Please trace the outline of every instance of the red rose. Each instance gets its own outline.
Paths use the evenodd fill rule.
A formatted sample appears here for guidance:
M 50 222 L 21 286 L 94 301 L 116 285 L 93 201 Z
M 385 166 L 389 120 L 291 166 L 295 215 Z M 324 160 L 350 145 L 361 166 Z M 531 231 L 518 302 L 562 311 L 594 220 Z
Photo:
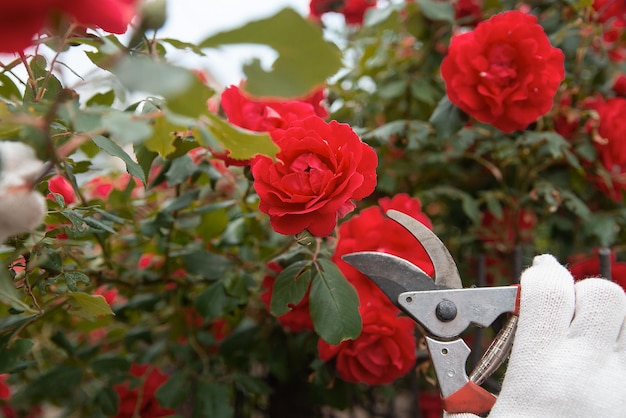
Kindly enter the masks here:
M 129 418 L 138 416 L 143 417 L 163 417 L 173 415 L 175 411 L 161 406 L 155 396 L 157 389 L 167 381 L 167 376 L 162 373 L 154 366 L 148 365 L 133 364 L 129 373 L 140 381 L 139 387 L 127 382 L 113 386 L 119 397 L 119 404 L 117 418 Z M 136 406 L 139 401 L 141 406 Z
M 444 59 L 441 66 L 441 73 L 445 82 L 449 99 L 463 111 L 484 123 L 488 123 L 505 132 L 510 132 L 523 129 L 550 110 L 557 89 L 564 76 L 564 54 L 559 49 L 552 47 L 546 34 L 534 16 L 515 11 L 509 11 L 495 16 L 478 24 L 474 31 L 459 34 L 452 38 L 448 54 Z
M 281 149 L 275 161 L 265 156 L 259 156 L 253 159 L 251 167 L 254 178 L 254 186 L 260 198 L 259 210 L 269 215 L 272 227 L 276 232 L 287 235 L 299 233 L 306 229 L 315 236 L 327 236 L 333 231 L 339 218 L 353 210 L 355 206 L 351 199 L 361 199 L 372 193 L 376 185 L 376 176 L 377 156 L 373 149 L 361 141 L 354 131 L 347 125 L 333 121 L 328 123 L 315 115 L 293 123 L 286 129 L 276 129 L 271 132 L 272 138 Z
M 388 299 L 382 292 L 370 279 L 342 260 L 342 256 L 346 254 L 361 251 L 377 251 L 391 254 L 406 259 L 419 267 L 432 277 L 434 269 L 426 252 L 417 242 L 410 232 L 395 221 L 387 217 L 384 213 L 391 208 L 411 216 L 431 228 L 430 220 L 422 213 L 420 201 L 405 194 L 399 194 L 391 198 L 384 198 L 379 200 L 380 207 L 369 207 L 342 224 L 339 229 L 337 242 L 332 261 L 338 266 L 345 276 L 356 288 L 362 303 L 367 299 L 372 298 L 392 306 Z
M 27 0 L 18 2 L 6 1 L 0 3 L 0 37 L 3 41 L 0 47 L 0 52 L 20 52 L 32 44 L 32 39 L 38 32 L 42 31 L 49 20 L 59 13 L 66 15 L 82 26 L 94 26 L 99 27 L 109 32 L 121 34 L 125 32 L 128 25 L 136 13 L 135 0 Z
M 311 17 L 318 19 L 324 14 L 330 12 L 335 12 L 343 14 L 347 23 L 354 24 L 361 24 L 363 21 L 365 13 L 368 9 L 376 6 L 376 0 L 311 0 L 309 7 Z
M 415 363 L 416 358 L 415 354 L 416 348 L 414 333 L 415 323 L 407 317 L 397 317 L 395 311 L 378 306 L 369 308 L 365 305 L 361 305 L 361 313 L 363 324 L 362 333 L 354 340 L 347 340 L 337 345 L 331 345 L 320 339 L 318 343 L 319 356 L 324 361 L 328 361 L 336 357 L 336 369 L 340 377 L 345 381 L 365 383 L 371 385 L 377 385 L 388 384 L 407 373 Z
M 245 96 L 237 86 L 231 86 L 224 90 L 221 96 L 221 103 L 229 122 L 237 126 L 256 132 L 267 132 L 279 128 L 285 128 L 294 121 L 303 119 L 316 114 L 316 110 L 313 104 L 301 101 L 274 101 L 268 100 L 264 101 L 251 99 Z M 228 165 L 241 166 L 246 166 L 250 164 L 250 160 L 236 160 L 228 157 L 229 151 L 212 153 L 217 157 L 225 161 Z
M 580 280 L 592 277 L 600 277 L 600 263 L 598 255 L 590 256 L 578 255 L 576 256 L 570 257 L 570 264 L 568 268 L 575 280 Z M 626 291 L 626 262 L 617 261 L 615 257 L 615 253 L 611 253 L 611 271 L 612 281 L 618 284 Z
M 309 310 L 309 293 L 307 292 L 302 300 L 298 304 L 290 306 L 291 310 L 284 314 L 277 317 L 278 321 L 282 327 L 293 332 L 297 332 L 305 330 L 312 330 L 314 329 Z M 262 287 L 265 289 L 259 296 L 269 312 L 274 284 L 276 279 L 276 275 L 266 274 L 262 282 Z M 276 274 L 280 273 L 283 269 L 277 262 L 271 262 L 266 266 Z
M 5 374 L 0 374 L 0 400 L 4 400 L 5 401 L 11 398 L 11 389 L 9 385 L 6 382 L 9 376 L 9 374 L 3 373 Z
M 55 175 L 48 180 L 48 187 L 49 191 L 56 194 L 60 194 L 63 198 L 66 205 L 73 203 L 77 199 L 73 188 L 69 181 L 64 177 L 59 175 Z

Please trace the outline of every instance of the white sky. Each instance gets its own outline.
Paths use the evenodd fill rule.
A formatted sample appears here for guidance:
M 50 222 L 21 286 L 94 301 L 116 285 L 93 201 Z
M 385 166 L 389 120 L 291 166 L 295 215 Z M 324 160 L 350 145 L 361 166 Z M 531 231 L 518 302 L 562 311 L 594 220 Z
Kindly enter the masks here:
M 159 32 L 159 37 L 169 37 L 183 41 L 195 43 L 217 32 L 235 28 L 247 22 L 271 16 L 286 7 L 291 7 L 303 16 L 308 15 L 310 0 L 167 0 L 168 16 L 165 26 Z M 171 62 L 187 66 L 192 66 L 196 64 L 202 69 L 210 71 L 221 85 L 237 84 L 242 77 L 241 64 L 254 56 L 261 58 L 262 62 L 268 66 L 272 63 L 275 55 L 269 48 L 246 46 L 230 46 L 219 50 L 205 50 L 207 57 L 200 59 L 188 54 L 171 53 L 170 58 Z

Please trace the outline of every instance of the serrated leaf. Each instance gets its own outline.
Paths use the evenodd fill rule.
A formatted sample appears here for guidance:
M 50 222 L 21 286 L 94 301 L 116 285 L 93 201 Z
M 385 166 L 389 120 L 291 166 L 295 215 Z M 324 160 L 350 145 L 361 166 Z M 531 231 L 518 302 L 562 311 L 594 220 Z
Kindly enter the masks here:
M 266 45 L 280 54 L 269 71 L 264 70 L 258 60 L 246 64 L 243 70 L 246 76 L 246 90 L 254 96 L 271 96 L 292 97 L 303 96 L 332 76 L 341 68 L 342 53 L 337 46 L 325 40 L 321 28 L 304 18 L 292 9 L 285 9 L 271 17 L 251 22 L 237 29 L 222 32 L 207 38 L 198 44 L 202 48 L 212 48 L 230 44 L 257 44 Z
M 278 316 L 285 314 L 291 310 L 290 305 L 296 305 L 302 300 L 309 288 L 311 281 L 311 274 L 310 261 L 304 260 L 290 265 L 278 274 L 274 283 L 270 306 L 270 310 L 273 315 Z
M 68 295 L 70 299 L 70 304 L 75 308 L 71 312 L 83 318 L 91 320 L 103 315 L 115 315 L 103 296 L 99 295 L 92 295 L 80 292 L 73 292 Z
M 358 294 L 354 288 L 346 279 L 334 263 L 327 259 L 318 259 L 315 273 L 312 279 L 310 294 L 310 313 L 314 324 L 314 328 L 320 337 L 330 344 L 336 345 L 347 339 L 353 339 L 359 336 L 361 332 L 362 324 L 358 308 L 359 304 Z
M 89 277 L 85 274 L 81 272 L 77 271 L 67 271 L 63 273 L 65 280 L 66 284 L 71 291 L 77 291 L 76 285 L 79 281 L 89 286 L 90 282 Z
M 121 147 L 111 140 L 103 136 L 95 136 L 92 140 L 100 148 L 110 155 L 122 159 L 126 165 L 127 172 L 133 176 L 139 178 L 145 185 L 145 176 L 141 166 L 130 157 Z
M 273 142 L 268 134 L 264 133 L 258 133 L 245 130 L 232 125 L 213 114 L 208 114 L 207 123 L 207 127 L 216 140 L 220 142 L 224 147 L 230 151 L 229 157 L 242 160 L 246 160 L 260 154 L 273 158 L 281 149 Z
M 174 186 L 184 182 L 195 172 L 199 169 L 194 163 L 189 155 L 184 155 L 180 157 L 173 160 L 170 167 L 166 173 L 166 177 L 170 186 Z
M 86 104 L 89 108 L 89 106 L 98 106 L 109 107 L 113 105 L 115 98 L 115 93 L 112 89 L 104 93 L 97 93 L 87 100 Z

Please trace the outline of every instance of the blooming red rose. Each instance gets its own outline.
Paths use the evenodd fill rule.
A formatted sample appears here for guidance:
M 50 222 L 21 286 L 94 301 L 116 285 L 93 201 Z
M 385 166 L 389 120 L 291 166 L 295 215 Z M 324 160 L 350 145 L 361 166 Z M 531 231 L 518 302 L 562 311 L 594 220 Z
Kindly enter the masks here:
M 64 177 L 60 175 L 55 175 L 48 180 L 48 187 L 49 191 L 56 194 L 60 194 L 63 198 L 66 205 L 73 203 L 76 199 L 76 195 L 72 186 L 68 180 Z
M 141 382 L 138 387 L 128 382 L 122 384 L 114 385 L 114 389 L 117 393 L 119 398 L 119 404 L 117 418 L 129 418 L 138 416 L 143 417 L 163 417 L 173 415 L 175 411 L 161 406 L 155 396 L 157 389 L 167 381 L 167 376 L 160 372 L 156 367 L 146 364 L 132 364 L 130 371 L 130 375 L 138 379 Z
M 570 264 L 568 268 L 575 280 L 580 280 L 592 277 L 600 277 L 600 261 L 597 254 L 593 256 L 578 255 L 570 257 Z M 618 261 L 616 260 L 615 253 L 611 253 L 611 257 L 610 261 L 612 281 L 618 284 L 626 291 L 626 262 Z
M 594 0 L 592 4 L 593 9 L 597 12 L 598 16 L 598 21 L 603 23 L 608 22 L 622 22 L 626 23 L 626 4 L 624 1 L 608 0 Z
M 523 129 L 550 110 L 557 89 L 564 76 L 564 55 L 561 50 L 552 47 L 546 34 L 534 16 L 516 11 L 509 11 L 494 16 L 488 20 L 479 23 L 473 31 L 459 34 L 452 38 L 448 53 L 441 64 L 441 71 L 450 101 L 471 116 L 484 123 L 488 123 L 505 132 L 510 132 Z
M 267 132 L 279 128 L 285 128 L 294 121 L 303 119 L 316 114 L 316 109 L 313 104 L 297 100 L 286 101 L 270 100 L 255 100 L 245 96 L 237 86 L 230 86 L 222 92 L 221 99 L 222 106 L 229 122 L 240 127 L 257 132 Z M 223 152 L 213 152 L 216 157 L 224 160 L 228 165 L 243 166 L 248 166 L 251 160 L 236 160 L 228 157 L 229 151 Z
M 290 306 L 290 311 L 276 318 L 282 327 L 293 332 L 297 332 L 305 330 L 313 330 L 314 328 L 309 309 L 309 294 L 308 290 L 303 299 L 295 305 Z M 267 266 L 274 274 L 268 274 L 263 277 L 262 286 L 265 289 L 259 296 L 261 300 L 269 311 L 272 297 L 273 289 L 277 274 L 283 270 L 279 264 L 275 262 L 270 262 Z
M 315 236 L 327 236 L 333 231 L 339 218 L 353 210 L 355 206 L 352 200 L 361 199 L 372 193 L 376 185 L 376 176 L 377 156 L 373 149 L 361 141 L 354 131 L 348 125 L 332 121 L 328 123 L 317 116 L 312 116 L 303 120 L 294 122 L 286 129 L 276 129 L 271 132 L 272 139 L 282 149 L 276 156 L 276 162 L 265 156 L 254 157 L 251 165 L 255 188 L 260 198 L 259 210 L 269 215 L 272 227 L 276 232 L 287 235 L 299 233 L 306 229 Z
M 370 207 L 361 211 L 340 226 L 335 251 L 332 258 L 348 280 L 354 285 L 358 292 L 362 304 L 366 298 L 376 299 L 393 306 L 379 288 L 366 276 L 342 260 L 342 256 L 349 253 L 363 251 L 375 251 L 387 253 L 406 259 L 419 267 L 430 275 L 434 275 L 434 268 L 426 252 L 417 242 L 410 232 L 395 221 L 387 217 L 384 213 L 391 208 L 404 213 L 416 219 L 431 229 L 431 222 L 421 210 L 421 203 L 407 194 L 399 194 L 391 198 L 384 198 L 379 200 L 379 206 Z
M 125 32 L 128 25 L 136 13 L 136 0 L 26 0 L 17 2 L 9 1 L 0 2 L 0 37 L 3 41 L 0 45 L 0 52 L 21 52 L 31 44 L 33 38 L 38 32 L 42 31 L 49 20 L 59 13 L 67 16 L 72 19 L 78 24 L 84 26 L 93 26 L 101 28 L 109 32 L 120 34 Z
M 346 22 L 352 24 L 361 24 L 363 21 L 365 13 L 368 9 L 376 6 L 376 0 L 311 0 L 309 7 L 311 17 L 318 20 L 324 14 L 330 12 L 336 12 L 344 15 Z
M 354 340 L 347 340 L 337 345 L 331 345 L 320 339 L 318 343 L 319 356 L 324 362 L 336 358 L 336 369 L 339 375 L 343 380 L 353 382 L 360 382 L 372 385 L 388 384 L 407 373 L 415 363 L 416 358 L 415 354 L 416 348 L 414 333 L 415 323 L 407 317 L 396 317 L 396 311 L 378 306 L 371 307 L 362 304 L 360 309 L 363 325 L 361 335 Z

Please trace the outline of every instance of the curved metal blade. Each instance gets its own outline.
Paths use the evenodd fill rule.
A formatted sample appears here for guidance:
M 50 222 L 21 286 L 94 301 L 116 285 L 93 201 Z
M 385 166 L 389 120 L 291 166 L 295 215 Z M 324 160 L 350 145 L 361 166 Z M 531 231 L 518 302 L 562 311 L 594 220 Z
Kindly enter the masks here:
M 443 243 L 431 230 L 415 219 L 401 212 L 394 210 L 387 210 L 387 215 L 408 230 L 420 243 L 425 249 L 433 264 L 435 272 L 434 283 L 449 288 L 462 288 L 462 282 L 455 262 L 451 255 Z
M 397 307 L 402 309 L 398 303 L 398 298 L 401 293 L 412 291 L 438 290 L 443 287 L 436 285 L 434 281 L 421 269 L 405 259 L 386 253 L 368 251 L 366 252 L 358 252 L 344 255 L 342 259 L 370 278 L 387 296 Z

